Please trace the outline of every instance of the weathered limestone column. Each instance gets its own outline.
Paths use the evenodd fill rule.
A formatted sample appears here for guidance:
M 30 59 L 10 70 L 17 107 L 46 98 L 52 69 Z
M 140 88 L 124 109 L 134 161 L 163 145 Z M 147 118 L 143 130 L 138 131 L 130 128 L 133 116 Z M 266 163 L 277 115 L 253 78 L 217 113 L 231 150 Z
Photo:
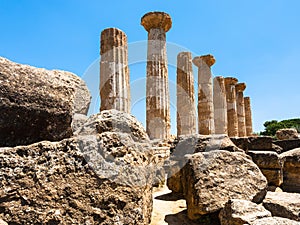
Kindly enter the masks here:
M 130 93 L 128 59 L 128 55 L 127 38 L 126 34 L 122 31 L 116 28 L 109 28 L 102 31 L 101 36 L 101 48 L 100 55 L 101 53 L 100 70 L 100 90 L 101 102 L 100 111 L 105 110 L 114 109 L 125 112 L 130 113 Z
M 177 135 L 187 135 L 196 133 L 196 118 L 195 101 L 194 84 L 194 80 L 192 66 L 192 57 L 190 52 L 182 52 L 177 55 Z
M 148 134 L 151 139 L 167 139 L 170 135 L 170 108 L 169 97 L 168 74 L 168 69 L 166 47 L 166 33 L 171 28 L 172 24 L 171 17 L 167 14 L 163 12 L 151 12 L 144 15 L 141 20 L 141 25 L 145 28 L 148 33 L 148 42 L 147 65 L 146 97 L 146 129 Z
M 250 97 L 244 97 L 245 111 L 246 130 L 246 134 L 247 136 L 251 136 L 253 135 L 252 122 L 252 112 L 251 108 Z
M 227 136 L 227 106 L 226 97 L 225 82 L 223 77 L 222 76 L 218 76 L 214 78 L 213 83 L 213 93 L 214 113 L 215 134 L 226 134 Z
M 238 81 L 236 78 L 230 77 L 228 77 L 226 78 L 225 79 L 226 98 L 227 102 L 227 111 L 228 131 L 228 136 L 231 137 L 238 137 L 238 122 L 236 104 L 236 96 L 235 85 L 236 85 Z
M 194 57 L 193 62 L 198 68 L 198 133 L 203 135 L 207 135 L 214 134 L 215 132 L 214 122 L 213 99 L 212 75 L 211 71 L 211 67 L 215 62 L 215 58 L 211 55 L 204 55 L 206 56 Z
M 244 97 L 244 93 L 243 93 L 246 87 L 246 84 L 244 83 L 239 83 L 235 86 L 236 92 L 237 109 L 238 125 L 238 129 L 239 137 L 243 137 L 247 136 L 246 133 L 246 129 L 245 112 Z

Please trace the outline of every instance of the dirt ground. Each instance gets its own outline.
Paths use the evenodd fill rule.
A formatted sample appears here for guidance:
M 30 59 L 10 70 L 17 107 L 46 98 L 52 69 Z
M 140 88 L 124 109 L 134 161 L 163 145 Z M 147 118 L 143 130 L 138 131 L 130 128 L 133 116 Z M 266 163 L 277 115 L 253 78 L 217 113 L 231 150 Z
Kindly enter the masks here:
M 196 223 L 194 223 L 187 218 L 186 209 L 186 203 L 184 199 L 180 196 L 172 193 L 167 187 L 165 184 L 162 188 L 154 188 L 153 197 L 153 206 L 152 221 L 150 225 L 196 225 Z

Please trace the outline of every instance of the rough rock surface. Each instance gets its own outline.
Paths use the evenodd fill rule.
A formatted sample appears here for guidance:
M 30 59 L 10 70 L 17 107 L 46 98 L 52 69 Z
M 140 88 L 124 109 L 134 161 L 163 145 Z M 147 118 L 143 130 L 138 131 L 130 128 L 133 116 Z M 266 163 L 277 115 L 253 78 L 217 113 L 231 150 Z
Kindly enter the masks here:
M 57 141 L 72 136 L 71 124 L 74 113 L 87 114 L 90 101 L 90 94 L 83 80 L 71 73 L 63 71 L 53 70 L 51 71 L 15 63 L 0 57 L 0 146 L 4 147 L 31 144 L 42 140 Z
M 234 144 L 238 147 L 246 151 L 251 150 L 271 150 L 273 149 L 272 142 L 272 137 L 266 136 L 262 136 L 258 137 L 232 137 L 231 139 Z
M 265 218 L 259 219 L 254 221 L 251 225 L 300 225 L 300 223 L 299 222 L 284 218 L 278 217 L 267 217 L 269 218 Z
M 149 138 L 143 127 L 141 123 L 136 120 L 136 118 L 129 114 L 117 110 L 111 109 L 113 110 L 105 110 L 98 114 L 93 115 L 89 118 L 86 121 L 83 125 L 74 135 L 91 135 L 100 134 L 106 132 L 111 132 L 118 133 L 130 136 L 134 141 L 149 143 Z
M 267 179 L 268 180 L 268 184 L 272 186 L 277 186 L 277 187 L 281 185 L 283 181 L 283 174 L 282 170 L 283 166 L 283 162 L 282 160 L 276 152 L 270 151 L 250 151 L 246 154 L 250 155 L 255 164 L 259 167 L 263 174 Z
M 292 128 L 288 128 L 290 129 L 281 129 L 277 130 L 276 135 L 276 137 L 280 140 L 290 140 L 299 139 L 298 133 L 296 129 Z
M 217 150 L 209 152 L 199 153 L 191 155 L 187 155 L 188 162 L 183 169 L 183 178 L 184 176 L 183 190 L 187 204 L 188 215 L 190 219 L 197 219 L 199 216 L 211 213 L 216 212 L 223 208 L 226 202 L 231 199 L 243 199 L 258 202 L 262 201 L 266 193 L 267 181 L 256 165 L 242 153 L 234 153 L 226 151 Z
M 292 150 L 296 148 L 300 148 L 300 139 L 295 139 L 297 140 L 285 140 L 273 141 L 273 145 L 274 144 L 280 147 L 282 153 L 287 151 Z
M 110 113 L 106 111 L 89 119 L 76 137 L 58 142 L 42 142 L 27 146 L 21 146 L 13 148 L 0 148 L 0 218 L 10 224 L 118 224 L 149 224 L 152 210 L 152 176 L 150 163 L 152 151 L 147 142 L 147 136 L 138 140 L 137 136 L 145 133 L 138 125 L 134 127 L 138 122 L 134 121 L 133 117 L 128 116 L 126 121 L 126 113 L 116 112 Z M 112 124 L 119 123 L 106 123 L 109 116 L 111 121 L 115 121 L 123 114 L 123 126 L 135 128 L 133 134 L 125 133 L 121 125 L 111 128 Z M 102 133 L 91 133 L 98 130 Z M 113 132 L 114 129 L 121 132 Z M 97 119 L 98 123 L 92 121 Z
M 275 193 L 276 192 L 268 192 L 263 202 L 264 207 L 271 212 L 273 216 L 283 217 L 288 219 L 300 221 L 300 194 L 294 193 L 279 192 Z
M 6 222 L 1 219 L 0 220 L 0 225 L 8 225 Z
M 284 162 L 283 169 L 283 180 L 282 189 L 287 192 L 295 192 L 300 193 L 300 148 L 296 148 L 298 149 L 291 150 L 281 154 L 280 156 Z
M 175 192 L 182 193 L 183 189 L 182 188 L 182 173 L 181 169 L 183 168 L 187 161 L 184 156 L 187 154 L 191 154 L 199 152 L 203 152 L 215 150 L 221 150 L 236 151 L 241 152 L 243 151 L 235 146 L 227 135 L 201 135 L 197 134 L 195 135 L 179 136 L 178 140 L 173 141 L 176 143 L 171 148 L 171 155 L 167 171 L 168 175 L 167 185 L 169 189 Z
M 252 202 L 244 200 L 237 199 L 233 199 L 228 201 L 225 205 L 225 206 L 221 211 L 219 215 L 220 220 L 222 225 L 237 225 L 250 224 L 256 220 L 259 219 L 272 216 L 272 214 L 262 206 Z

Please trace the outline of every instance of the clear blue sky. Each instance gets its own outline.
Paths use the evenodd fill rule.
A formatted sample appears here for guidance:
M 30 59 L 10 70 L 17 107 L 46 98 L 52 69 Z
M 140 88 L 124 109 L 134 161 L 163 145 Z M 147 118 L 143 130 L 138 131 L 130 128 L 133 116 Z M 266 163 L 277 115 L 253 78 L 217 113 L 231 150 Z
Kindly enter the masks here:
M 102 30 L 108 27 L 118 27 L 127 33 L 129 43 L 146 40 L 148 34 L 140 24 L 140 19 L 147 11 L 166 11 L 172 16 L 173 26 L 167 35 L 167 41 L 182 46 L 198 55 L 210 53 L 214 55 L 217 61 L 213 68 L 214 75 L 235 76 L 242 82 L 248 83 L 245 94 L 250 96 L 252 101 L 254 127 L 255 131 L 263 130 L 263 122 L 268 120 L 300 117 L 300 90 L 300 0 L 254 0 L 250 1 L 232 0 L 214 0 L 210 1 L 194 0 L 181 1 L 177 0 L 156 0 L 142 1 L 130 0 L 126 1 L 76 0 L 0 0 L 0 55 L 14 61 L 51 69 L 61 69 L 71 71 L 83 77 L 87 69 L 99 56 L 99 35 Z M 145 68 L 137 65 L 131 68 L 131 78 L 132 82 L 145 77 Z M 141 121 L 145 112 L 139 106 L 132 111 Z M 170 69 L 169 74 L 171 81 L 175 79 L 175 69 Z M 94 74 L 96 82 L 98 74 Z M 175 113 L 173 109 L 173 123 Z

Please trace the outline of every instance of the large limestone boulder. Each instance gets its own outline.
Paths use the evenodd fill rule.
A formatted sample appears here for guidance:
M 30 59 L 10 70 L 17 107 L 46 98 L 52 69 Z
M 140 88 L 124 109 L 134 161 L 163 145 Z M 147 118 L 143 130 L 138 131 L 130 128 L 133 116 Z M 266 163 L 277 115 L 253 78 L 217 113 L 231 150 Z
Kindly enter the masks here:
M 279 140 L 273 141 L 274 145 L 275 145 L 281 148 L 281 153 L 291 150 L 295 149 L 296 148 L 300 148 L 300 139 L 297 139 L 293 140 Z
M 216 212 L 223 208 L 228 200 L 233 199 L 243 199 L 255 202 L 261 202 L 266 193 L 267 181 L 255 163 L 254 163 L 244 155 L 246 154 L 217 150 L 215 151 L 199 153 L 186 156 L 188 162 L 184 167 L 182 177 L 184 178 L 183 185 L 183 190 L 187 205 L 188 215 L 190 219 L 196 219 L 203 215 Z
M 276 131 L 276 137 L 280 140 L 290 140 L 299 139 L 298 133 L 296 129 L 294 128 L 288 128 L 284 129 L 280 129 Z
M 266 136 L 259 136 L 257 137 L 232 137 L 231 139 L 234 144 L 238 147 L 246 151 L 251 150 L 261 150 L 265 151 L 266 150 L 273 150 L 272 137 Z
M 221 211 L 219 215 L 220 221 L 221 221 L 221 225 L 235 225 L 252 224 L 255 220 L 272 216 L 272 214 L 262 206 L 257 204 L 250 201 L 238 199 L 233 199 L 228 201 L 225 205 L 225 206 Z
M 93 115 L 84 122 L 81 128 L 77 129 L 74 135 L 93 135 L 100 134 L 106 132 L 112 132 L 127 135 L 131 137 L 134 141 L 138 142 L 142 142 L 149 143 L 150 141 L 148 136 L 144 128 L 141 123 L 136 120 L 136 118 L 129 114 L 117 110 L 111 109 L 113 110 L 106 110 L 102 111 L 98 114 Z
M 251 225 L 300 225 L 300 223 L 299 222 L 284 218 L 278 217 L 269 217 L 260 219 L 254 221 Z
M 283 162 L 280 156 L 276 152 L 270 151 L 250 151 L 246 154 L 250 155 L 253 161 L 260 169 L 265 177 L 267 178 L 269 186 L 274 186 L 278 187 L 282 184 L 283 180 L 283 174 L 282 170 L 283 166 Z
M 83 80 L 77 76 L 69 72 L 56 70 L 49 71 L 49 70 L 37 68 L 12 62 L 0 56 L 0 146 L 9 146 L 26 145 L 45 140 L 54 141 L 59 141 L 72 135 L 72 123 L 74 114 L 86 114 L 90 103 L 90 94 Z
M 296 148 L 298 149 L 291 150 L 281 154 L 280 156 L 284 163 L 283 168 L 283 180 L 282 189 L 287 192 L 295 192 L 300 193 L 300 148 Z
M 300 221 L 300 194 L 295 193 L 277 192 L 268 192 L 263 202 L 264 207 L 269 210 L 272 214 L 274 216 L 282 217 L 294 220 Z
M 187 154 L 191 154 L 199 152 L 205 152 L 215 150 L 223 150 L 232 151 L 243 152 L 243 150 L 235 146 L 227 135 L 204 135 L 197 134 L 193 135 L 183 135 L 178 137 L 174 144 L 171 148 L 171 155 L 167 165 L 167 172 L 168 176 L 167 183 L 168 188 L 174 192 L 181 193 L 183 192 L 182 183 L 182 172 L 181 170 L 187 162 L 187 160 L 184 156 Z
M 106 111 L 88 119 L 76 137 L 58 142 L 41 142 L 27 146 L 20 146 L 13 148 L 0 148 L 0 180 L 1 184 L 0 195 L 0 218 L 10 224 L 132 224 L 149 224 L 152 210 L 152 170 L 151 160 L 152 150 L 147 137 L 139 139 L 138 135 L 143 134 L 144 130 L 140 127 L 133 117 L 120 112 L 112 112 Z M 129 120 L 124 119 L 123 126 L 111 127 L 120 115 Z M 124 132 L 123 128 L 134 127 L 132 134 Z M 99 128 L 99 124 L 106 124 L 105 129 Z M 112 123 L 105 123 L 109 119 Z

